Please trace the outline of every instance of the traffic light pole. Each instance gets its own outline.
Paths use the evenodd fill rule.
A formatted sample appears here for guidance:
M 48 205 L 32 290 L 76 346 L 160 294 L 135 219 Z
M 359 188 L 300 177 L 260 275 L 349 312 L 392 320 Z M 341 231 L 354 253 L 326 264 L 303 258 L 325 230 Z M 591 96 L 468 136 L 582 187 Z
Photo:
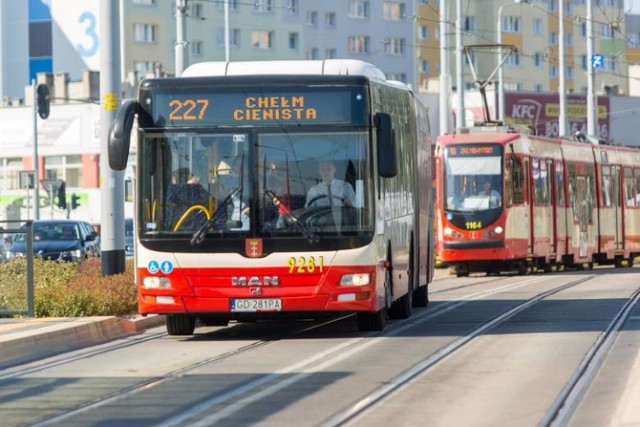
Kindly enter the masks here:
M 39 221 L 39 182 L 38 147 L 38 137 L 37 124 L 38 118 L 37 107 L 38 101 L 36 80 L 32 78 L 33 96 L 33 159 L 34 181 L 34 219 Z

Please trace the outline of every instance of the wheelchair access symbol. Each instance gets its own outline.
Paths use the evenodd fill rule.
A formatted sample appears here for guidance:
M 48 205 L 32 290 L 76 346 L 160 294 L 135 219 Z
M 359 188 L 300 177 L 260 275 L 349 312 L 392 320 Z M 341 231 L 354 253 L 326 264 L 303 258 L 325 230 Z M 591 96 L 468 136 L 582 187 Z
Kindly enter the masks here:
M 154 260 L 148 263 L 147 269 L 151 274 L 155 274 L 160 270 L 160 266 L 158 262 Z

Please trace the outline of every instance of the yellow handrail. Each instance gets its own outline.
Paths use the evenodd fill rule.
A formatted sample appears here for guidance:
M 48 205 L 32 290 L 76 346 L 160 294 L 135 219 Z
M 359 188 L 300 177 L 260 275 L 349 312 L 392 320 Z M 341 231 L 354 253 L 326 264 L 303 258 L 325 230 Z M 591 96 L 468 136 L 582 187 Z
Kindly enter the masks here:
M 180 227 L 189 214 L 195 210 L 200 210 L 204 212 L 207 218 L 208 221 L 211 217 L 207 208 L 201 205 L 193 205 L 183 214 L 174 227 L 173 232 L 178 231 Z

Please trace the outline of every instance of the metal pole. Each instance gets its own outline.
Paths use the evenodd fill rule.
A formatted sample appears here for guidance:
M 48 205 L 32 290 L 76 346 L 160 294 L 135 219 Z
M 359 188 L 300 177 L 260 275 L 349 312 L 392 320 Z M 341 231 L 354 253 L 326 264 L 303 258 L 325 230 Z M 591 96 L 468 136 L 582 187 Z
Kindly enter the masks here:
M 225 32 L 225 61 L 228 62 L 230 61 L 230 39 L 229 16 L 229 0 L 225 0 L 224 5 Z
M 109 129 L 120 103 L 119 97 L 120 89 L 119 77 L 120 71 L 119 60 L 118 21 L 118 0 L 101 0 L 100 5 L 100 83 L 101 103 L 100 126 L 101 148 L 100 160 L 101 218 L 101 263 L 103 276 L 122 273 L 125 271 L 124 231 L 124 172 L 116 172 L 109 167 L 108 158 L 108 139 Z
M 441 20 L 439 24 L 440 28 L 440 68 L 439 89 L 440 93 L 439 98 L 439 107 L 440 111 L 439 118 L 439 134 L 444 134 L 449 133 L 449 118 L 451 110 L 450 105 L 450 96 L 451 90 L 450 86 L 449 61 L 448 46 L 449 48 L 447 23 L 449 14 L 446 0 L 439 0 L 439 7 Z
M 28 221 L 26 225 L 27 227 L 26 245 L 27 279 L 27 313 L 28 317 L 34 317 L 34 282 L 33 247 L 34 231 L 33 229 L 34 225 L 33 221 Z
M 176 0 L 176 26 L 177 32 L 175 50 L 175 76 L 177 77 L 181 76 L 184 70 L 186 61 L 185 56 L 186 58 L 186 14 L 187 0 Z
M 38 119 L 37 108 L 37 87 L 36 80 L 32 78 L 33 96 L 33 158 L 34 180 L 34 219 L 39 221 L 39 172 L 38 149 L 38 140 L 37 123 Z
M 124 48 L 126 43 L 125 32 L 124 6 L 124 0 L 119 0 L 119 11 L 120 17 L 119 21 L 120 47 L 120 75 L 121 82 L 127 81 L 126 69 L 125 52 Z
M 456 47 L 457 89 L 457 103 L 456 124 L 456 128 L 460 129 L 465 127 L 464 89 L 462 49 L 463 49 L 462 42 L 462 29 L 463 25 L 462 12 L 462 0 L 456 0 Z
M 503 68 L 501 65 L 498 70 L 498 104 L 499 102 L 498 111 L 498 120 L 504 124 L 505 112 L 505 97 L 503 77 Z M 502 15 L 503 9 L 505 5 L 501 5 L 498 10 L 497 29 L 497 42 L 500 46 L 502 43 Z M 501 46 L 498 50 L 498 64 L 501 60 L 503 54 Z
M 587 135 L 597 135 L 596 127 L 597 119 L 596 111 L 595 92 L 594 88 L 595 84 L 595 72 L 592 61 L 594 47 L 593 24 L 592 0 L 587 0 L 587 16 L 586 21 L 587 43 L 587 59 L 588 81 L 587 108 Z
M 565 56 L 565 45 L 564 36 L 565 32 L 564 25 L 564 18 L 565 0 L 560 0 L 559 3 L 559 71 L 559 109 L 560 107 L 559 116 L 559 136 L 563 136 L 567 134 L 566 128 L 567 126 L 566 83 Z

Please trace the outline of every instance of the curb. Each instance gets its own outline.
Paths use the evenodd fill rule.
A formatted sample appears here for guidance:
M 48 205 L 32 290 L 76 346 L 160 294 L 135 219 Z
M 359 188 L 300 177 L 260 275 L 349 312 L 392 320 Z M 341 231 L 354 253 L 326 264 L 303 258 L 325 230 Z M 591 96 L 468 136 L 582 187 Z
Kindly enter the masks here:
M 119 338 L 144 332 L 146 329 L 164 325 L 164 316 L 152 316 L 130 319 L 114 316 L 104 317 L 69 318 L 61 319 L 35 319 L 29 323 L 38 325 L 34 328 L 25 328 L 6 333 L 0 335 L 0 369 L 34 361 L 43 358 L 89 346 L 100 344 Z

